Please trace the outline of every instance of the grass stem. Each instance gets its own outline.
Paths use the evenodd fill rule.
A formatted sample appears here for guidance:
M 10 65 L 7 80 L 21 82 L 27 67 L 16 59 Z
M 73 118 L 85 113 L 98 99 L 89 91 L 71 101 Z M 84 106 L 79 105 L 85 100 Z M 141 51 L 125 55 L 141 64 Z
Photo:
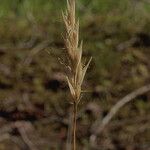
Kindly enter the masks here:
M 73 105 L 73 150 L 76 150 L 76 136 L 77 122 L 77 105 L 75 102 Z

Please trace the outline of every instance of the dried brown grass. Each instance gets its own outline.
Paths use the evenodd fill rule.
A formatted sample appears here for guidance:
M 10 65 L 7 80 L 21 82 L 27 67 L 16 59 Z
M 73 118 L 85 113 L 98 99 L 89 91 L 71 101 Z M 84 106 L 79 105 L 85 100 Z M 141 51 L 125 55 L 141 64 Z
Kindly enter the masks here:
M 64 24 L 65 22 L 65 27 L 66 33 L 64 37 L 64 39 L 67 55 L 67 63 L 66 67 L 68 70 L 68 72 L 66 76 L 67 81 L 70 91 L 72 97 L 71 102 L 72 102 L 74 111 L 73 112 L 73 150 L 76 150 L 76 124 L 77 108 L 81 98 L 82 88 L 82 84 L 89 65 L 91 61 L 91 57 L 90 60 L 85 64 L 83 64 L 82 59 L 82 55 L 83 49 L 82 44 L 83 46 L 83 42 L 79 42 L 79 19 L 77 22 L 76 17 L 76 4 L 75 0 L 67 0 L 67 7 L 66 11 L 62 13 Z

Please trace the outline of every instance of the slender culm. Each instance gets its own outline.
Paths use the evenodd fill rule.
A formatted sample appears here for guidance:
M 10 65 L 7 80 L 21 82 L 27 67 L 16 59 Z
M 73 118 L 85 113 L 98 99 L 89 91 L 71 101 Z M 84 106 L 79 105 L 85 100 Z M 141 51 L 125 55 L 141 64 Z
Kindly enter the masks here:
M 76 20 L 76 4 L 75 0 L 67 0 L 67 6 L 66 11 L 62 13 L 63 19 L 65 26 L 65 34 L 64 38 L 65 46 L 67 54 L 67 63 L 66 68 L 68 69 L 68 73 L 66 74 L 66 78 L 70 91 L 72 97 L 71 102 L 73 105 L 73 139 L 73 145 L 72 143 L 73 150 L 76 150 L 76 125 L 77 111 L 78 105 L 80 101 L 82 90 L 82 84 L 88 67 L 90 63 L 91 59 L 85 64 L 82 63 L 82 46 L 83 42 L 79 42 L 79 21 Z

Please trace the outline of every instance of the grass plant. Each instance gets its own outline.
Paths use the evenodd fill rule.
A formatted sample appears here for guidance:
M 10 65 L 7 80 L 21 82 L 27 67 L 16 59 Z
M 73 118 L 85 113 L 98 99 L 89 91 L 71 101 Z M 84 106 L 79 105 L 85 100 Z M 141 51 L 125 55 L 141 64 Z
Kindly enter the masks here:
M 76 17 L 76 1 L 74 0 L 67 0 L 67 8 L 65 12 L 63 13 L 62 13 L 64 24 L 65 22 L 65 34 L 64 39 L 67 57 L 67 63 L 66 67 L 68 71 L 68 72 L 66 75 L 66 79 L 70 90 L 71 96 L 71 102 L 73 105 L 73 133 L 72 131 L 73 140 L 72 149 L 75 150 L 76 150 L 76 130 L 77 122 L 76 124 L 77 116 L 77 111 L 78 105 L 81 99 L 82 89 L 82 85 L 86 72 L 91 61 L 91 57 L 89 60 L 86 64 L 83 64 L 82 60 L 82 56 L 83 48 L 82 49 L 83 42 L 79 42 L 79 19 L 77 22 Z

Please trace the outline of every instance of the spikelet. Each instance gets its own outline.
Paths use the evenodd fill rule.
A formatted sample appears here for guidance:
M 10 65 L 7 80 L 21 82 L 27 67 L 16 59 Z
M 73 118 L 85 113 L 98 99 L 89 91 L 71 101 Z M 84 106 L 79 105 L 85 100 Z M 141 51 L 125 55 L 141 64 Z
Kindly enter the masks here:
M 73 103 L 78 104 L 80 100 L 82 89 L 82 85 L 86 72 L 91 61 L 91 59 L 84 65 L 82 62 L 82 53 L 83 49 L 82 47 L 83 43 L 82 41 L 79 45 L 79 21 L 76 21 L 75 10 L 75 0 L 67 0 L 67 8 L 65 14 L 64 12 L 62 13 L 63 19 L 65 26 L 66 33 L 64 39 L 66 49 L 67 53 L 68 57 L 67 55 L 69 61 L 67 65 L 71 68 L 70 71 L 69 75 L 66 75 L 66 79 L 73 99 Z

